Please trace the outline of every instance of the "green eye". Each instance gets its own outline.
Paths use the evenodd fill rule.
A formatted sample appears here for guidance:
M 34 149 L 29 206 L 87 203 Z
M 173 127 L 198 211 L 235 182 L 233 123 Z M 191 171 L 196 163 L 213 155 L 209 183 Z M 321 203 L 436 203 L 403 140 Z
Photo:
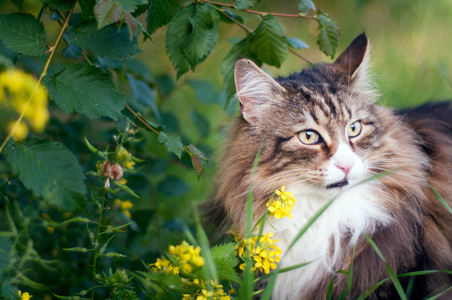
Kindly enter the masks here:
M 349 137 L 354 137 L 358 136 L 361 132 L 362 128 L 362 125 L 360 121 L 355 121 L 357 122 L 352 123 L 348 128 L 347 132 Z
M 320 135 L 316 132 L 312 130 L 306 130 L 298 133 L 298 137 L 300 141 L 304 144 L 309 145 L 313 145 L 318 143 L 320 139 Z

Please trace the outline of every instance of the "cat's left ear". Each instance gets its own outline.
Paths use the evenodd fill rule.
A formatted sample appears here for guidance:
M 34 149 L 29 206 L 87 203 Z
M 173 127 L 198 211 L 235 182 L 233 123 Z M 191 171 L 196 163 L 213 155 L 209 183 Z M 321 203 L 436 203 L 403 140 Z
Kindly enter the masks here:
M 349 46 L 336 60 L 336 61 L 331 65 L 342 73 L 348 76 L 348 78 L 352 79 L 356 77 L 361 69 L 366 69 L 368 59 L 369 41 L 365 33 L 363 33 L 355 38 Z
M 247 122 L 251 123 L 265 116 L 267 109 L 272 102 L 277 101 L 280 96 L 284 94 L 286 90 L 270 76 L 249 59 L 240 59 L 236 61 L 234 69 L 234 76 L 237 94 L 240 104 L 242 115 Z

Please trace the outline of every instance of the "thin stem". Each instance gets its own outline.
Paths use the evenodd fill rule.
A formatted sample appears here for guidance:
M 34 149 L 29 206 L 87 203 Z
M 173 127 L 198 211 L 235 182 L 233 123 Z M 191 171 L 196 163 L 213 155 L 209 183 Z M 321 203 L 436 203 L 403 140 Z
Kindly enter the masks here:
M 94 289 L 96 273 L 97 259 L 99 255 L 98 248 L 99 248 L 99 244 L 100 228 L 102 227 L 102 223 L 103 211 L 105 206 L 106 196 L 105 192 L 105 188 L 102 188 L 102 202 L 100 207 L 99 218 L 98 222 L 97 223 L 97 228 L 95 236 L 94 247 L 93 269 L 92 276 L 91 298 L 93 300 L 94 300 Z
M 126 108 L 141 122 L 149 129 L 155 133 L 158 134 L 161 133 L 155 129 L 151 126 L 144 120 L 131 108 L 126 104 Z
M 6 144 L 16 130 L 23 118 L 26 111 L 38 88 L 41 83 L 44 76 L 46 75 L 51 62 L 55 54 L 57 48 L 59 44 L 68 25 L 71 16 L 74 10 L 76 2 L 75 2 L 72 8 L 68 14 L 56 40 L 54 46 L 49 49 L 50 54 L 48 58 L 41 74 L 36 85 L 20 116 L 12 129 L 5 140 L 0 147 L 0 153 L 2 152 Z
M 307 58 L 301 55 L 292 49 L 289 49 L 290 52 L 296 56 L 300 58 L 308 63 L 312 65 L 314 65 L 316 64 Z
M 269 14 L 275 16 L 281 17 L 298 18 L 317 19 L 313 16 L 306 15 L 300 14 L 293 14 L 275 13 L 263 12 L 246 9 L 243 9 L 242 11 L 254 14 L 257 14 L 261 16 L 264 16 Z M 230 8 L 234 8 L 234 4 L 228 4 L 207 0 L 199 0 L 199 1 L 212 4 L 213 5 L 221 6 Z

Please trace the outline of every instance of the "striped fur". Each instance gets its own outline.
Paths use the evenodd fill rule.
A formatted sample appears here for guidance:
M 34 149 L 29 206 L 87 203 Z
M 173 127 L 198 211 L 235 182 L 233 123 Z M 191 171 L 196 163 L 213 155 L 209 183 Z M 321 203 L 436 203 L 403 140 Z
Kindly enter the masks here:
M 250 185 L 253 189 L 253 208 L 256 216 L 262 215 L 266 208 L 265 203 L 276 188 L 286 185 L 297 199 L 293 219 L 269 220 L 265 230 L 274 232 L 285 255 L 281 263 L 283 267 L 311 261 L 308 266 L 279 275 L 273 294 L 273 299 L 325 299 L 328 285 L 332 278 L 334 283 L 333 295 L 336 299 L 347 285 L 347 276 L 337 271 L 348 270 L 353 259 L 353 282 L 350 294 L 351 300 L 356 298 L 388 275 L 385 264 L 363 236 L 367 234 L 374 240 L 390 267 L 397 273 L 430 269 L 452 269 L 452 217 L 429 189 L 430 184 L 452 205 L 452 109 L 449 103 L 427 106 L 423 109 L 411 110 L 398 114 L 390 109 L 376 105 L 378 94 L 368 72 L 368 38 L 363 34 L 356 39 L 333 64 L 323 64 L 275 81 L 249 60 L 243 59 L 236 62 L 235 77 L 242 113 L 231 129 L 217 177 L 215 198 L 209 212 L 218 211 L 224 227 L 244 232 L 246 194 Z M 417 299 L 452 283 L 451 277 L 443 273 L 416 277 L 412 298 Z M 318 210 L 333 197 L 337 197 L 334 202 L 288 253 L 287 248 L 297 233 Z M 376 299 L 393 299 L 398 294 L 388 280 L 369 298 Z M 307 145 L 300 141 L 299 134 L 306 130 L 314 130 L 322 138 L 317 144 Z M 346 131 L 358 120 L 362 126 L 359 136 L 350 137 Z M 395 171 L 387 176 L 361 184 L 363 180 L 388 170 Z M 256 173 L 251 176 L 253 161 L 260 148 L 261 156 Z M 346 180 L 347 186 L 334 185 Z M 402 283 L 407 285 L 407 278 L 401 278 Z

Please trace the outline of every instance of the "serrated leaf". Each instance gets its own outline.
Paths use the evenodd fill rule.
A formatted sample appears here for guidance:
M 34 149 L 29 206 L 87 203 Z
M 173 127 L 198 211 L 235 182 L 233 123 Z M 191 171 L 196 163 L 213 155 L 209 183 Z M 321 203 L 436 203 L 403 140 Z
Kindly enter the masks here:
M 11 0 L 11 2 L 15 4 L 19 9 L 20 10 L 24 9 L 23 8 L 23 4 L 24 0 Z
M 75 156 L 62 144 L 36 138 L 32 138 L 25 142 L 20 144 L 16 143 L 11 143 L 5 148 L 5 152 L 7 159 L 11 166 L 12 172 L 19 177 L 23 184 L 37 195 L 42 197 L 51 203 L 60 206 L 69 211 L 80 210 L 87 214 L 86 197 L 85 176 L 81 167 Z
M 340 32 L 335 21 L 330 17 L 323 14 L 317 16 L 317 18 L 319 25 L 320 32 L 317 39 L 317 43 L 321 51 L 332 58 L 334 57 L 339 41 L 339 36 Z
M 240 279 L 235 270 L 235 268 L 239 262 L 235 254 L 235 243 L 228 243 L 212 247 L 211 252 L 214 261 L 217 268 L 218 275 L 220 279 L 226 280 L 230 280 L 236 282 L 240 282 Z
M 315 4 L 311 1 L 313 0 L 301 0 L 298 6 L 298 10 L 301 11 L 299 12 L 305 15 L 308 14 L 309 10 L 316 11 L 316 9 Z
M 47 47 L 46 45 L 47 33 L 43 23 L 38 20 L 31 14 L 13 13 L 12 14 L 0 15 L 0 38 L 9 48 L 26 55 L 37 56 L 45 54 Z
M 114 59 L 119 59 L 130 58 L 141 52 L 138 46 L 137 38 L 130 39 L 129 30 L 125 24 L 119 28 L 114 24 L 98 29 L 96 23 L 92 21 L 88 21 L 80 24 L 73 28 L 69 29 L 71 41 L 74 44 L 84 49 L 86 49 L 101 57 L 106 57 Z
M 284 32 L 278 20 L 273 15 L 265 15 L 262 19 L 251 40 L 250 48 L 262 62 L 266 63 L 273 66 L 280 67 L 283 61 L 287 58 L 288 52 L 287 38 L 285 37 Z
M 121 115 L 121 111 L 125 105 L 125 99 L 119 94 L 111 76 L 102 70 L 90 65 L 76 64 L 74 65 L 69 65 L 61 71 L 53 76 L 48 75 L 44 77 L 43 81 L 47 88 L 51 99 L 57 103 L 65 112 L 70 113 L 76 112 L 84 114 L 91 118 L 98 118 L 102 116 L 106 116 L 117 120 Z
M 96 21 L 97 19 L 98 29 L 100 29 L 112 23 L 119 21 L 121 18 L 122 8 L 121 4 L 112 0 L 104 0 L 95 5 L 94 10 Z
M 161 131 L 158 138 L 158 141 L 166 146 L 169 151 L 173 153 L 179 158 L 181 158 L 182 153 L 184 149 L 182 142 L 180 141 L 180 137 L 167 134 L 165 132 Z
M 233 45 L 232 49 L 228 52 L 223 60 L 221 68 L 224 79 L 224 83 L 226 87 L 226 91 L 228 96 L 233 96 L 236 92 L 234 78 L 234 65 L 239 57 L 245 57 L 250 59 L 254 61 L 257 65 L 261 65 L 262 63 L 257 57 L 255 53 L 251 50 L 250 45 L 250 41 L 254 35 L 251 34 L 250 36 L 246 37 L 237 43 Z
M 199 3 L 193 3 L 181 9 L 169 24 L 166 35 L 165 44 L 166 51 L 177 72 L 178 78 L 191 69 L 194 70 L 197 65 L 206 59 L 208 55 L 212 52 L 217 42 L 219 33 L 219 17 L 213 6 Z
M 89 19 L 89 18 L 94 16 L 94 7 L 96 4 L 96 0 L 78 0 L 78 2 L 82 10 L 82 17 L 85 19 Z
M 235 8 L 240 10 L 252 8 L 253 7 L 261 1 L 262 0 L 237 0 L 234 2 L 234 6 Z
M 133 17 L 131 13 L 127 12 L 125 12 L 124 15 L 124 22 L 127 26 L 129 30 L 130 38 L 131 40 L 135 34 L 137 30 L 137 22 L 135 18 Z
M 181 50 L 189 61 L 192 69 L 194 71 L 196 66 L 206 58 L 213 50 L 217 43 L 220 29 L 219 27 L 220 19 L 216 10 L 210 5 L 202 5 L 198 4 L 196 7 L 196 14 L 189 19 L 192 29 L 191 35 L 187 45 Z
M 66 12 L 70 10 L 73 6 L 76 1 L 77 0 L 40 0 L 44 3 L 46 3 L 51 7 L 61 12 Z
M 208 159 L 202 151 L 197 148 L 192 144 L 190 144 L 190 145 L 186 147 L 190 155 L 191 156 L 195 155 L 206 161 L 208 161 Z
M 191 156 L 191 158 L 192 164 L 194 168 L 197 172 L 198 178 L 199 179 L 202 174 L 204 169 L 204 165 L 202 161 L 198 156 L 194 155 L 195 156 Z
M 299 39 L 291 37 L 287 37 L 287 42 L 290 47 L 297 49 L 306 49 L 310 47 L 303 41 Z
M 117 2 L 121 5 L 123 10 L 127 12 L 134 12 L 137 8 L 139 6 L 143 5 L 148 4 L 148 1 L 146 0 L 114 0 Z
M 152 34 L 159 28 L 167 24 L 171 21 L 178 11 L 180 6 L 180 0 L 152 0 L 150 8 L 148 11 L 147 22 L 147 33 Z

